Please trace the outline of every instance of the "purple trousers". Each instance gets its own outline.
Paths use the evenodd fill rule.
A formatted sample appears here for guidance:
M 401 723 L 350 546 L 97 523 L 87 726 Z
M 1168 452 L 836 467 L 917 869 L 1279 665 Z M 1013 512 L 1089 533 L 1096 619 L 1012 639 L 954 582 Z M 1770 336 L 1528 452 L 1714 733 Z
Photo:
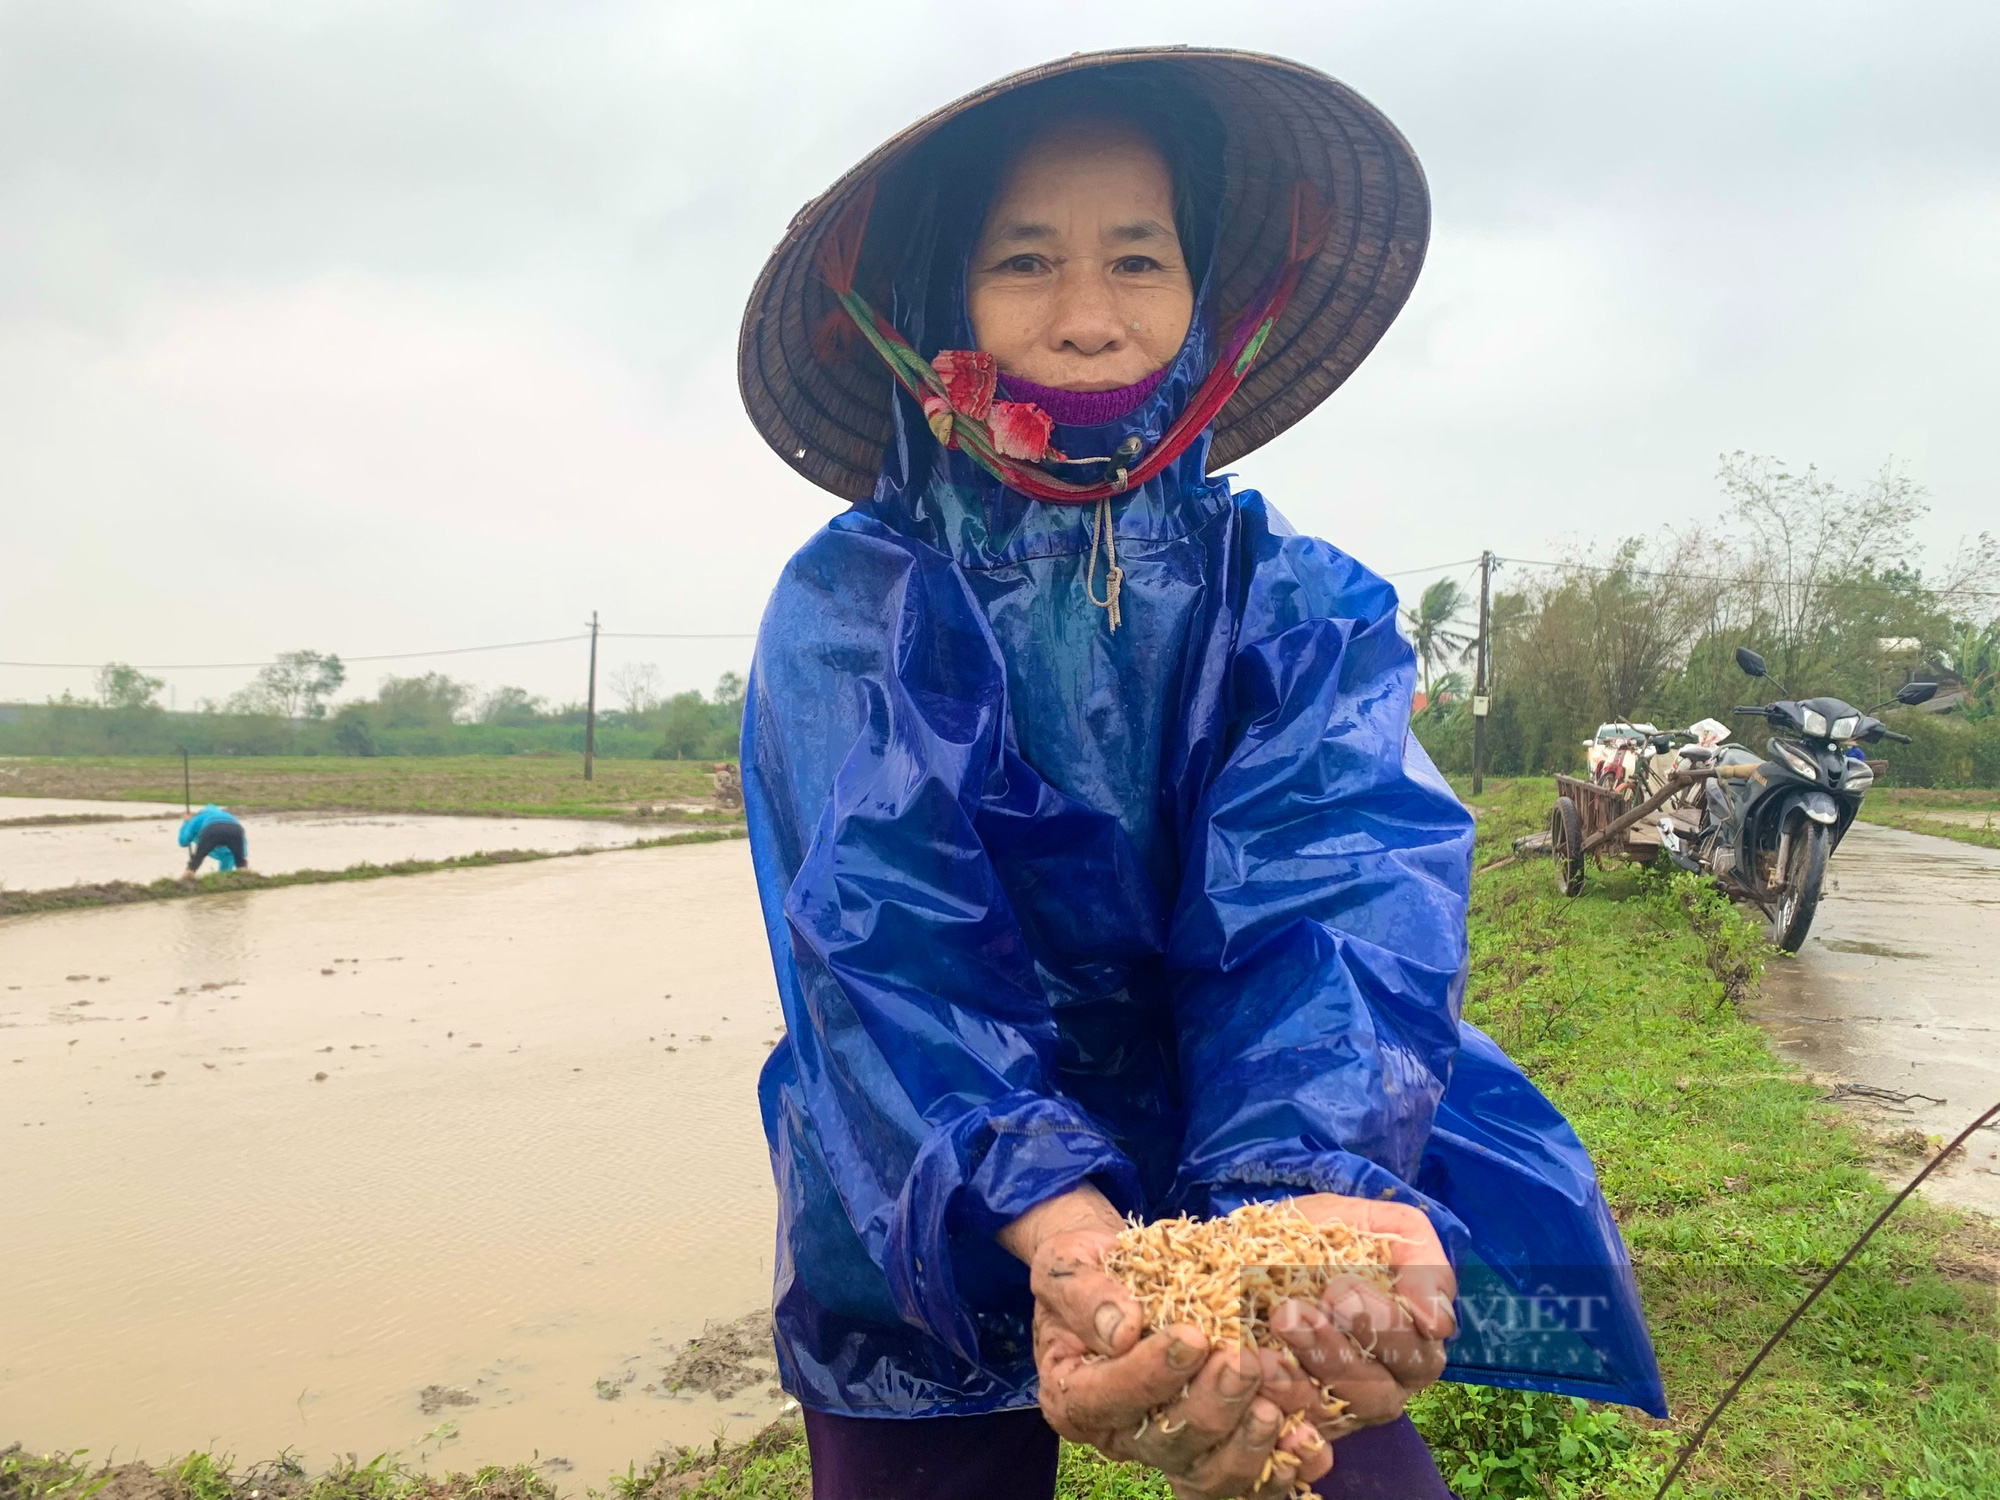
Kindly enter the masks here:
M 977 1416 L 912 1419 L 870 1419 L 804 1411 L 815 1500 L 1051 1500 L 1055 1490 L 1058 1440 L 1036 1409 L 1024 1409 Z M 1394 1423 L 1359 1431 L 1334 1444 L 1334 1470 L 1314 1486 L 1324 1500 L 1454 1500 L 1421 1437 L 1406 1417 Z

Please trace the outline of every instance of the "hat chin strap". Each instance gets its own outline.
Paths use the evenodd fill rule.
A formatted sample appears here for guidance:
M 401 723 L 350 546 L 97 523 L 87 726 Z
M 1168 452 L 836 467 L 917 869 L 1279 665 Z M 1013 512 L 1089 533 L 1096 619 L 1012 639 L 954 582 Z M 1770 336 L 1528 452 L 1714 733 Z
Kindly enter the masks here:
M 1232 319 L 1233 336 L 1184 410 L 1149 452 L 1091 460 L 1069 460 L 1046 445 L 1052 422 L 1031 403 L 992 402 L 990 381 L 968 399 L 966 382 L 948 380 L 854 289 L 855 273 L 873 199 L 873 186 L 859 193 L 822 242 L 818 254 L 820 272 L 854 326 L 876 351 L 900 386 L 918 402 L 939 442 L 964 452 L 1010 489 L 1047 503 L 1081 506 L 1108 500 L 1155 477 L 1191 446 L 1242 385 L 1307 265 L 1322 246 L 1331 217 L 1309 183 L 1300 180 L 1293 187 L 1287 259 L 1270 274 L 1244 314 Z M 1108 479 L 1089 485 L 1066 482 L 1036 467 L 1036 463 L 1108 462 L 1114 465 Z M 1105 604 L 1116 620 L 1118 572 L 1113 554 Z M 938 361 L 954 365 L 988 356 L 946 350 Z M 1099 529 L 1108 531 L 1108 516 L 1100 512 Z

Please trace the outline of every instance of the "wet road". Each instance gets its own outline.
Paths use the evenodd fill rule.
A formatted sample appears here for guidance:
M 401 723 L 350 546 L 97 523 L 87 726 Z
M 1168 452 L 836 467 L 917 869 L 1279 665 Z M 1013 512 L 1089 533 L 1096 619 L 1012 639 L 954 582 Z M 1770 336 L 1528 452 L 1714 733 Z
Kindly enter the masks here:
M 725 1402 L 645 1393 L 667 1345 L 768 1302 L 775 1205 L 753 1088 L 780 1016 L 745 844 L 732 843 L 0 920 L 0 1443 L 157 1457 L 211 1445 L 252 1461 L 292 1447 L 317 1468 L 339 1453 L 396 1450 L 450 1467 L 560 1455 L 574 1467 L 550 1474 L 572 1492 L 644 1459 L 660 1441 L 705 1442 L 721 1422 L 742 1437 L 777 1410 L 760 1385 Z M 467 1388 L 480 1403 L 424 1415 L 418 1393 L 432 1383 Z
M 2000 1097 L 2000 851 L 1867 824 L 1856 824 L 1828 865 L 1829 885 L 1808 940 L 1795 962 L 1774 961 L 1767 975 L 1759 1015 L 1784 1053 L 1820 1077 L 1922 1096 L 1880 1113 L 1884 1123 L 1950 1138 Z M 1943 1167 L 1924 1189 L 1938 1199 L 2000 1215 L 2000 1129 L 1977 1135 L 1965 1159 Z

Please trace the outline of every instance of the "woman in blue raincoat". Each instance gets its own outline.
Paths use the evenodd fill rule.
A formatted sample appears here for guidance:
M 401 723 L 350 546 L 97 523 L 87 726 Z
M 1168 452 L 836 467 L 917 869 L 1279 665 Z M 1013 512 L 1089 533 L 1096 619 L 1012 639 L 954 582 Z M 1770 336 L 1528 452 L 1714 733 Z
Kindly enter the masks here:
M 743 755 L 752 849 L 787 1026 L 759 1089 L 781 1206 L 774 1312 L 784 1386 L 803 1403 L 819 1497 L 1049 1496 L 1058 1433 L 1161 1469 L 1181 1496 L 1447 1493 L 1402 1404 L 1437 1375 L 1664 1407 L 1624 1250 L 1575 1134 L 1491 1041 L 1461 1020 L 1472 824 L 1407 731 L 1414 668 L 1388 584 L 1214 471 L 1297 422 L 1357 367 L 1408 297 L 1428 239 L 1428 194 L 1409 146 L 1370 104 L 1316 71 L 1257 55 L 1169 49 L 1075 56 L 979 90 L 884 145 L 796 218 L 750 298 L 738 359 L 749 414 L 781 458 L 852 504 L 789 563 L 764 615 L 746 710 Z M 1351 1288 L 1273 1317 L 1294 1359 L 1209 1347 L 1193 1329 L 1142 1330 L 1138 1307 L 1100 1268 L 1124 1215 L 1209 1214 L 1272 1199 L 1401 1236 L 1400 1306 Z M 1313 1418 L 1281 1441 L 1286 1411 Z

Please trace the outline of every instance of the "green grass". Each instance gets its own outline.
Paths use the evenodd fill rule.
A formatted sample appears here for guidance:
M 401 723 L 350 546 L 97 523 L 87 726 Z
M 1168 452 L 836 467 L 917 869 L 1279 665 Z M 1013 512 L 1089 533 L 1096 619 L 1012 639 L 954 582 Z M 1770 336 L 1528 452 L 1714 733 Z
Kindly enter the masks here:
M 434 1475 L 418 1472 L 386 1454 L 362 1464 L 351 1456 L 320 1475 L 311 1475 L 290 1455 L 239 1471 L 225 1458 L 200 1451 L 156 1467 L 136 1462 L 109 1468 L 91 1465 L 86 1450 L 40 1455 L 25 1453 L 17 1446 L 0 1451 L 0 1500 L 148 1500 L 362 1500 L 556 1500 L 554 1487 L 527 1465 L 490 1466 L 473 1471 Z
M 474 868 L 729 840 L 745 836 L 742 826 L 691 830 L 617 846 L 585 847 L 568 850 L 500 850 L 434 860 L 404 860 L 379 865 L 366 863 L 332 871 L 307 869 L 268 875 L 252 869 L 205 875 L 192 882 L 168 876 L 147 884 L 119 881 L 74 885 L 37 891 L 0 891 L 0 917 L 156 901 L 168 901 L 251 890 L 346 882 Z
M 1567 1114 L 1590 1149 L 1632 1252 L 1675 1418 L 1669 1423 L 1564 1398 L 1442 1385 L 1418 1398 L 1411 1411 L 1460 1494 L 1551 1500 L 1647 1500 L 1684 1434 L 1888 1196 L 1871 1167 L 1884 1151 L 1775 1056 L 1739 1007 L 1771 955 L 1755 928 L 1692 876 L 1661 880 L 1630 866 L 1591 867 L 1583 896 L 1559 898 L 1546 860 L 1490 868 L 1475 881 L 1467 1015 L 1495 1035 Z M 1677 1493 L 1691 1500 L 1770 1496 L 1839 1500 L 1940 1500 L 2000 1496 L 2000 1373 L 1995 1354 L 2000 1238 L 1991 1227 L 1918 1202 L 1909 1203 L 1774 1354 L 1718 1427 Z M 610 1481 L 610 1500 L 805 1500 L 811 1481 L 797 1424 L 775 1427 L 742 1447 L 695 1450 Z M 1553 790 L 1546 781 L 1490 782 L 1481 799 L 1477 861 L 1484 866 L 1509 854 L 1514 836 L 1542 825 Z M 1171 1500 L 1159 1477 L 1065 1446 L 1058 1483 L 1061 1500 Z M 0 1500 L 86 1495 L 0 1479 Z M 1886 1160 L 1893 1176 L 1913 1174 L 1921 1155 Z M 170 1500 L 223 1500 L 176 1489 Z
M 1868 821 L 1907 831 L 1925 834 L 1992 849 L 2000 849 L 2000 813 L 1989 816 L 1983 824 L 1973 825 L 1908 814 L 1866 812 L 1863 816 Z
M 1885 787 L 1877 785 L 1867 795 L 1867 806 L 1870 812 L 1880 809 L 1909 812 L 1940 808 L 1973 811 L 2000 811 L 2000 789 L 1986 788 L 1964 789 Z
M 1864 808 L 1861 817 L 1866 821 L 1902 830 L 1934 836 L 1987 848 L 2000 848 L 2000 811 L 1989 813 L 1982 824 L 1969 824 L 1893 809 Z
M 2000 848 L 2000 789 L 1877 788 L 1869 793 L 1860 815 L 1863 820 L 1903 830 L 1931 835 L 1988 848 Z M 1966 814 L 1976 815 L 1973 821 L 1963 821 Z
M 711 804 L 715 783 L 707 762 L 598 759 L 591 782 L 581 780 L 581 756 L 495 756 L 312 757 L 195 757 L 190 765 L 194 803 L 216 802 L 244 812 L 336 811 L 591 817 L 633 816 L 635 808 L 674 802 Z M 8 796 L 182 802 L 182 769 L 179 757 L 149 757 L 34 757 L 0 761 L 0 818 Z M 735 821 L 739 814 L 711 811 L 670 814 L 678 820 Z

